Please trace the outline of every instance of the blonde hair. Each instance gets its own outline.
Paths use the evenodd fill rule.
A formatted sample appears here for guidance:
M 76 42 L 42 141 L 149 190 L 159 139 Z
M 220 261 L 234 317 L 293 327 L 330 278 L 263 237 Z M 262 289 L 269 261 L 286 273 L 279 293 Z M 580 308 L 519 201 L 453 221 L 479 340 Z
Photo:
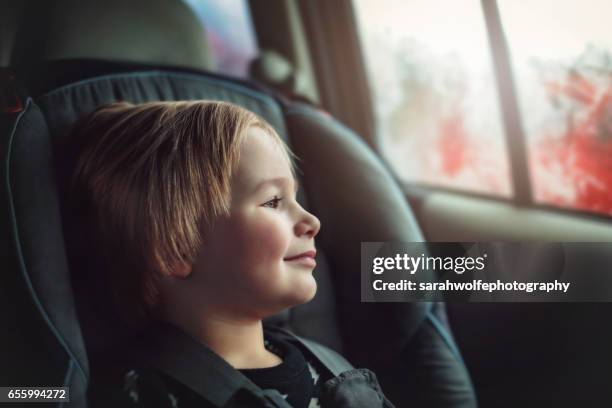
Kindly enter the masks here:
M 135 105 L 123 102 L 103 106 L 82 120 L 75 130 L 74 136 L 79 147 L 71 184 L 73 193 L 86 207 L 88 230 L 94 242 L 119 310 L 129 323 L 137 323 L 147 319 L 159 300 L 159 280 L 164 275 L 168 276 L 176 264 L 183 262 L 193 263 L 207 231 L 217 216 L 229 214 L 232 175 L 238 164 L 240 147 L 249 127 L 261 127 L 282 146 L 288 154 L 292 170 L 295 157 L 270 125 L 250 111 L 229 103 L 208 101 L 154 102 Z

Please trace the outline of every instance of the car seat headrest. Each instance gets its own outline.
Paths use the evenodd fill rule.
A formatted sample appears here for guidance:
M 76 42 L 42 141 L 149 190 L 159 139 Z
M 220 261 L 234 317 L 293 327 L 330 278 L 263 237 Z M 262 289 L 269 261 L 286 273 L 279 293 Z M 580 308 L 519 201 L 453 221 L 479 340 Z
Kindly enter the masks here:
M 182 0 L 109 0 L 104 2 L 88 0 L 58 0 L 50 10 L 45 32 L 39 34 L 46 44 L 41 56 L 44 60 L 56 60 L 80 58 L 100 59 L 180 66 L 199 69 L 214 69 L 214 61 L 210 53 L 203 25 L 195 14 Z

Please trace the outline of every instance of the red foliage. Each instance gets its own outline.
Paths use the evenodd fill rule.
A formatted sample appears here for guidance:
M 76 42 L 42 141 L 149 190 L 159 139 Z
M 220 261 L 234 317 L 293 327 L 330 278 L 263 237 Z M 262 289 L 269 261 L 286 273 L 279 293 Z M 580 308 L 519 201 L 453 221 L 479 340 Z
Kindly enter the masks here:
M 537 164 L 549 171 L 554 171 L 558 177 L 572 184 L 574 194 L 570 201 L 555 194 L 554 188 L 535 181 L 542 199 L 551 203 L 586 210 L 612 214 L 612 87 L 601 90 L 578 73 L 570 73 L 565 84 L 546 83 L 546 87 L 552 97 L 570 99 L 576 106 L 568 113 L 567 128 L 565 135 L 544 138 L 537 147 L 536 158 Z
M 452 177 L 460 172 L 467 162 L 467 150 L 471 147 L 469 143 L 469 138 L 464 126 L 462 117 L 457 113 L 442 120 L 439 126 L 440 132 L 437 141 L 437 151 L 439 152 L 441 161 L 441 170 L 447 175 Z

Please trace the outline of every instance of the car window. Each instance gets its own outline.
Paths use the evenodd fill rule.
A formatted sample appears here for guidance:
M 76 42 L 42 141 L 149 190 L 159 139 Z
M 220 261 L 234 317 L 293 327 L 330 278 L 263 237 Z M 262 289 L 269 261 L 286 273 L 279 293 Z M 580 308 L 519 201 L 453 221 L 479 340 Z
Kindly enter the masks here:
M 612 11 L 612 3 L 604 0 L 559 1 L 547 0 L 530 1 L 528 13 L 522 2 L 511 1 L 498 1 L 501 18 L 510 48 L 512 65 L 525 132 L 534 199 L 538 202 L 569 208 L 612 214 L 612 38 L 608 16 Z
M 361 40 L 374 102 L 380 145 L 384 155 L 402 180 L 455 188 L 506 197 L 511 196 L 511 185 L 498 98 L 483 16 L 479 0 L 458 0 L 452 2 L 453 7 L 445 0 L 411 2 L 399 0 L 354 0 Z
M 248 67 L 258 52 L 250 11 L 247 0 L 184 0 L 193 10 L 204 26 L 209 46 L 215 61 L 215 71 L 224 74 L 244 78 L 248 77 Z
M 606 16 L 612 11 L 612 4 L 604 0 L 539 0 L 528 3 L 511 0 L 484 2 L 476 0 L 403 2 L 398 0 L 354 0 L 361 41 L 373 94 L 381 151 L 403 181 L 482 193 L 512 199 L 522 204 L 541 205 L 612 215 L 612 37 Z M 512 92 L 499 99 L 499 86 L 508 86 Z M 518 114 L 506 116 L 505 128 L 501 112 L 508 110 Z M 505 147 L 518 145 L 511 155 Z M 488 39 L 499 32 L 499 38 Z

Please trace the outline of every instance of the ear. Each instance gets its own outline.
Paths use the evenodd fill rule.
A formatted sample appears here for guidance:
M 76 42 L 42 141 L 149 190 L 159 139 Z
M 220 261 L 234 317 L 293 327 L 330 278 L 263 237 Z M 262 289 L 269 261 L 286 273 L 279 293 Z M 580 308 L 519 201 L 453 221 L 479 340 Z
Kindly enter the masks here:
M 176 263 L 171 272 L 171 276 L 175 278 L 182 279 L 186 278 L 191 272 L 192 270 L 192 266 L 190 263 L 184 262 L 183 262 Z

